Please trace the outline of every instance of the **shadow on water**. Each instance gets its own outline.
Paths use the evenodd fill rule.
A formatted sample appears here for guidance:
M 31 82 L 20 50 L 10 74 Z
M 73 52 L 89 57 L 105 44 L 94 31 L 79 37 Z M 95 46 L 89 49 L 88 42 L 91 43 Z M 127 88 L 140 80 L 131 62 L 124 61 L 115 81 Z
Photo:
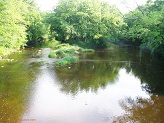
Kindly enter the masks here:
M 150 96 L 147 97 L 142 97 L 139 93 L 133 98 L 130 96 L 124 97 L 124 99 L 120 99 L 119 102 L 120 107 L 125 111 L 124 115 L 113 118 L 113 122 L 139 122 L 143 123 L 148 122 L 160 122 L 164 121 L 162 114 L 164 113 L 164 76 L 163 78 L 164 72 L 164 66 L 163 59 L 151 56 L 150 54 L 141 52 L 139 49 L 133 48 L 116 48 L 114 49 L 98 49 L 94 55 L 90 54 L 85 54 L 81 55 L 81 62 L 75 65 L 70 66 L 66 67 L 56 68 L 55 70 L 58 78 L 61 85 L 61 91 L 68 94 L 77 95 L 80 91 L 84 91 L 88 92 L 91 91 L 97 93 L 98 90 L 104 89 L 110 85 L 114 84 L 115 86 L 119 81 L 120 76 L 119 72 L 123 69 L 126 69 L 126 74 L 130 74 L 140 80 L 140 88 Z M 120 81 L 127 81 L 127 78 L 125 78 Z M 127 84 L 127 89 L 131 87 L 131 86 Z M 131 80 L 132 83 L 135 80 Z
M 47 57 L 50 49 L 46 48 L 40 49 L 28 49 L 22 52 L 8 56 L 6 59 L 14 59 L 7 61 L 0 61 L 0 121 L 12 121 L 12 119 L 27 118 L 35 118 L 37 123 L 45 122 L 54 123 L 67 123 L 69 122 L 88 123 L 92 122 L 97 123 L 120 122 L 160 122 L 164 121 L 162 114 L 164 113 L 164 83 L 163 85 L 164 66 L 163 59 L 156 58 L 147 53 L 142 52 L 136 48 L 117 48 L 97 49 L 94 54 L 81 54 L 79 63 L 71 65 L 55 68 L 53 64 L 57 59 L 51 59 Z
M 101 64 L 100 61 L 82 61 L 84 62 L 79 62 L 78 64 L 66 67 L 64 67 L 56 68 L 55 70 L 60 83 L 62 86 L 61 91 L 66 93 L 70 93 L 74 95 L 76 95 L 79 91 L 83 91 L 84 90 L 87 92 L 91 90 L 91 91 L 96 92 L 101 88 L 103 89 L 104 88 L 109 84 L 114 84 L 117 79 L 118 74 L 120 69 L 122 65 L 122 63 L 116 64 L 118 63 L 112 63 L 101 61 Z
M 69 93 L 76 94 L 78 91 L 83 90 L 87 91 L 91 89 L 92 91 L 96 92 L 99 88 L 100 87 L 104 88 L 109 84 L 111 84 L 117 82 L 118 74 L 120 70 L 120 69 L 125 68 L 127 73 L 127 74 L 132 72 L 134 76 L 135 76 L 140 79 L 142 88 L 146 91 L 151 94 L 157 95 L 164 94 L 164 86 L 163 82 L 164 66 L 163 59 L 157 58 L 152 57 L 150 54 L 141 52 L 139 49 L 135 48 L 116 48 L 114 49 L 97 49 L 96 53 L 94 55 L 92 54 L 84 54 L 80 56 L 80 61 L 78 64 L 70 66 L 55 68 L 56 73 L 60 81 L 59 81 L 62 86 L 61 90 L 67 92 L 65 93 Z

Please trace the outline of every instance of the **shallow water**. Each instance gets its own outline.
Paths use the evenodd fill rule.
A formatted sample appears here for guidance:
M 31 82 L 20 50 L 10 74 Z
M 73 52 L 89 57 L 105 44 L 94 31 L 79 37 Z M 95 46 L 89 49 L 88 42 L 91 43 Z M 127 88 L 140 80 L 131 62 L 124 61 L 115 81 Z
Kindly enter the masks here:
M 0 122 L 24 122 L 49 123 L 92 123 L 133 122 L 149 123 L 150 122 L 157 123 L 164 121 L 163 115 L 164 113 L 164 76 L 164 64 L 162 59 L 152 57 L 148 54 L 142 52 L 135 48 L 119 48 L 97 49 L 94 54 L 84 54 L 80 55 L 80 61 L 79 63 L 67 66 L 55 68 L 53 64 L 56 60 L 48 58 L 47 55 L 51 49 L 46 48 L 38 49 L 34 49 L 30 48 L 18 53 L 13 54 L 7 57 L 5 61 L 0 61 Z

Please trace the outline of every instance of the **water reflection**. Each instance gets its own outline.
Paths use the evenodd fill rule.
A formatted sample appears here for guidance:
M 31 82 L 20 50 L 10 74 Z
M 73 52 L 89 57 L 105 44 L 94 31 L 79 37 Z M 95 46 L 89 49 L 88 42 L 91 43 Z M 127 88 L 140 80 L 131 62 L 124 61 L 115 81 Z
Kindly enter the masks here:
M 1 61 L 0 64 L 0 122 L 17 122 L 18 118 L 19 119 L 26 108 L 27 105 L 26 105 L 29 99 L 29 95 L 32 88 L 32 83 L 35 76 L 37 75 L 37 71 L 34 66 L 26 62 L 25 55 L 28 52 L 22 52 L 20 53 L 14 54 L 10 56 L 13 60 L 9 60 Z M 34 69 L 35 71 L 36 73 L 34 73 Z
M 156 95 L 164 95 L 164 86 L 163 82 L 164 76 L 163 77 L 164 73 L 164 64 L 159 62 L 152 61 L 148 61 L 143 64 L 130 64 L 130 65 L 128 69 L 133 72 L 134 75 L 140 78 L 140 80 L 142 83 L 142 88 L 149 93 Z
M 66 67 L 55 68 L 55 71 L 59 80 L 58 82 L 61 84 L 61 91 L 75 95 L 80 91 L 86 90 L 84 91 L 88 92 L 90 90 L 94 91 L 92 92 L 97 92 L 97 90 L 101 88 L 105 88 L 108 84 L 112 84 L 116 82 L 114 81 L 117 81 L 118 74 L 121 67 L 122 67 L 122 63 L 113 63 L 101 61 L 85 61 L 78 63 L 78 64 Z
M 103 49 L 97 50 L 97 52 L 93 55 L 89 55 L 85 56 L 85 59 L 89 59 L 96 60 L 104 61 L 112 63 L 115 63 L 111 66 L 116 65 L 121 63 L 120 68 L 125 68 L 127 72 L 127 73 L 132 72 L 134 76 L 138 77 L 140 79 L 142 86 L 143 89 L 149 93 L 156 95 L 164 95 L 164 86 L 163 82 L 164 76 L 163 77 L 164 71 L 164 67 L 163 58 L 159 58 L 151 55 L 151 54 L 143 52 L 138 49 L 134 48 L 116 48 L 112 49 Z
M 163 82 L 164 64 L 157 58 L 152 58 L 149 54 L 144 54 L 137 49 L 133 48 L 117 48 L 113 49 L 99 49 L 93 54 L 84 54 L 80 56 L 80 62 L 73 65 L 55 68 L 54 67 L 53 62 L 57 59 L 50 59 L 47 57 L 50 49 L 33 49 L 20 53 L 14 54 L 8 57 L 15 60 L 11 62 L 8 61 L 0 62 L 0 122 L 9 118 L 16 119 L 21 118 L 26 119 L 30 118 L 35 119 L 35 123 L 72 123 L 76 122 L 81 123 L 88 123 L 95 122 L 93 123 L 130 122 L 160 122 L 164 121 L 162 114 L 164 113 L 164 86 Z
M 137 97 L 138 98 L 133 99 L 130 97 L 120 101 L 120 106 L 127 112 L 124 115 L 117 117 L 114 119 L 114 122 L 118 122 L 122 123 L 127 122 L 138 122 L 138 121 L 142 123 L 147 123 L 151 122 L 156 123 L 162 123 L 164 120 L 163 114 L 164 110 L 164 104 L 163 106 L 164 99 L 163 95 L 162 97 L 150 96 L 150 98 Z
M 53 69 L 49 70 L 45 69 L 40 73 L 42 73 L 40 77 L 37 81 L 35 92 L 33 96 L 29 106 L 29 110 L 25 113 L 23 117 L 31 117 L 35 118 L 38 123 L 44 122 L 53 123 L 70 123 L 74 122 L 83 123 L 88 123 L 92 122 L 97 123 L 106 123 L 111 122 L 115 119 L 113 118 L 125 113 L 125 111 L 121 108 L 119 104 L 120 100 L 124 99 L 124 97 L 130 97 L 135 98 L 139 96 L 143 97 L 144 98 L 149 98 L 149 94 L 148 96 L 141 88 L 140 85 L 140 81 L 131 74 L 127 74 L 125 69 L 121 69 L 118 73 L 118 78 L 116 83 L 114 84 L 108 84 L 105 89 L 98 89 L 96 93 L 93 93 L 92 89 L 85 91 L 87 90 L 82 90 L 75 95 L 71 95 L 65 92 L 64 93 L 60 93 L 61 89 L 61 83 L 57 83 L 60 81 L 55 77 L 55 73 L 53 73 Z

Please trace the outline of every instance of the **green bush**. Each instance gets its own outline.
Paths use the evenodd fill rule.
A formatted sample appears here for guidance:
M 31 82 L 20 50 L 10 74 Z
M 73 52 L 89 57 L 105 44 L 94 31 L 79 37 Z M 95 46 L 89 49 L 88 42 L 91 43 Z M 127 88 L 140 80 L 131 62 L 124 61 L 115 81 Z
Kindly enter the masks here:
M 80 47 L 76 46 L 72 46 L 68 44 L 63 44 L 55 46 L 55 50 L 49 53 L 48 57 L 53 58 L 61 58 L 63 59 L 59 59 L 56 63 L 55 61 L 55 66 L 61 66 L 68 65 L 72 63 L 74 63 L 78 61 L 78 57 L 76 56 L 75 55 L 75 54 L 79 54 L 79 52 L 85 53 L 88 52 L 92 53 L 95 51 L 92 49 L 84 49 Z
M 67 44 L 60 44 L 56 46 L 53 48 L 57 50 L 58 49 L 71 49 L 78 50 L 80 47 Z
M 61 59 L 56 62 L 55 61 L 55 66 L 62 66 L 72 64 L 72 63 L 76 63 L 78 61 L 78 57 L 74 56 L 67 56 Z
M 55 50 L 49 53 L 48 57 L 51 58 L 56 58 L 62 56 L 63 56 L 63 57 L 74 53 L 75 51 L 75 49 L 71 48 L 69 49 L 61 49 Z
M 61 50 L 57 50 L 53 51 L 57 53 L 55 54 L 58 56 L 65 54 L 64 50 L 60 49 Z
M 56 52 L 53 51 L 49 53 L 48 57 L 51 58 L 56 58 L 57 56 Z
M 66 48 L 70 47 L 70 45 L 68 44 L 60 44 L 54 47 L 55 49 Z
M 62 49 L 56 50 L 56 54 L 59 55 L 67 54 L 71 54 L 75 52 L 75 49 L 71 48 L 69 49 Z

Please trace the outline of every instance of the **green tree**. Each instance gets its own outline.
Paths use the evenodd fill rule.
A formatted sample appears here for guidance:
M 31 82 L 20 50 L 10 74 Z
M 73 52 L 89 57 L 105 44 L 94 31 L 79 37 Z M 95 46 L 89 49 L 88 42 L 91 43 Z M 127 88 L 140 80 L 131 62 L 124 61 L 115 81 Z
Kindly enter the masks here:
M 1 0 L 0 3 L 0 37 L 0 47 L 7 48 L 17 49 L 18 48 L 25 45 L 26 39 L 26 33 L 25 22 L 22 10 L 21 10 L 23 5 L 22 1 L 14 0 Z M 15 7 L 16 6 L 18 7 Z
M 69 41 L 81 41 L 87 43 L 91 43 L 95 45 L 96 46 L 104 46 L 106 45 L 104 40 L 108 38 L 113 40 L 117 39 L 117 35 L 121 32 L 119 32 L 119 27 L 123 25 L 123 20 L 119 11 L 113 6 L 112 6 L 105 2 L 101 2 L 100 0 L 81 0 L 77 1 L 71 0 L 60 0 L 60 1 L 57 7 L 55 8 L 53 13 L 51 13 L 48 19 L 48 23 L 51 25 L 51 32 L 53 32 L 57 33 L 56 38 L 64 42 Z
M 44 36 L 47 32 L 46 33 L 46 28 L 44 23 L 44 19 L 42 14 L 36 6 L 35 2 L 32 0 L 33 1 L 26 0 L 27 8 L 25 19 L 27 24 L 26 26 L 27 38 L 29 42 L 31 41 L 35 42 L 33 41 L 37 41 L 37 39 Z
M 45 32 L 45 28 L 39 11 L 34 3 L 34 0 L 1 0 L 0 3 L 0 56 L 6 54 L 7 54 L 14 50 L 20 49 L 20 48 L 25 46 L 27 41 L 30 40 L 35 40 L 39 37 L 43 36 L 43 35 Z
M 155 0 L 157 1 L 153 2 L 150 0 L 149 0 L 146 5 L 140 6 L 138 6 L 138 8 L 132 12 L 131 12 L 124 16 L 126 17 L 125 22 L 127 23 L 128 27 L 123 31 L 124 33 L 125 40 L 136 42 L 139 42 L 141 48 L 150 50 L 152 53 L 156 52 L 160 53 L 164 55 L 164 25 L 163 27 L 164 19 L 164 1 L 160 0 Z

